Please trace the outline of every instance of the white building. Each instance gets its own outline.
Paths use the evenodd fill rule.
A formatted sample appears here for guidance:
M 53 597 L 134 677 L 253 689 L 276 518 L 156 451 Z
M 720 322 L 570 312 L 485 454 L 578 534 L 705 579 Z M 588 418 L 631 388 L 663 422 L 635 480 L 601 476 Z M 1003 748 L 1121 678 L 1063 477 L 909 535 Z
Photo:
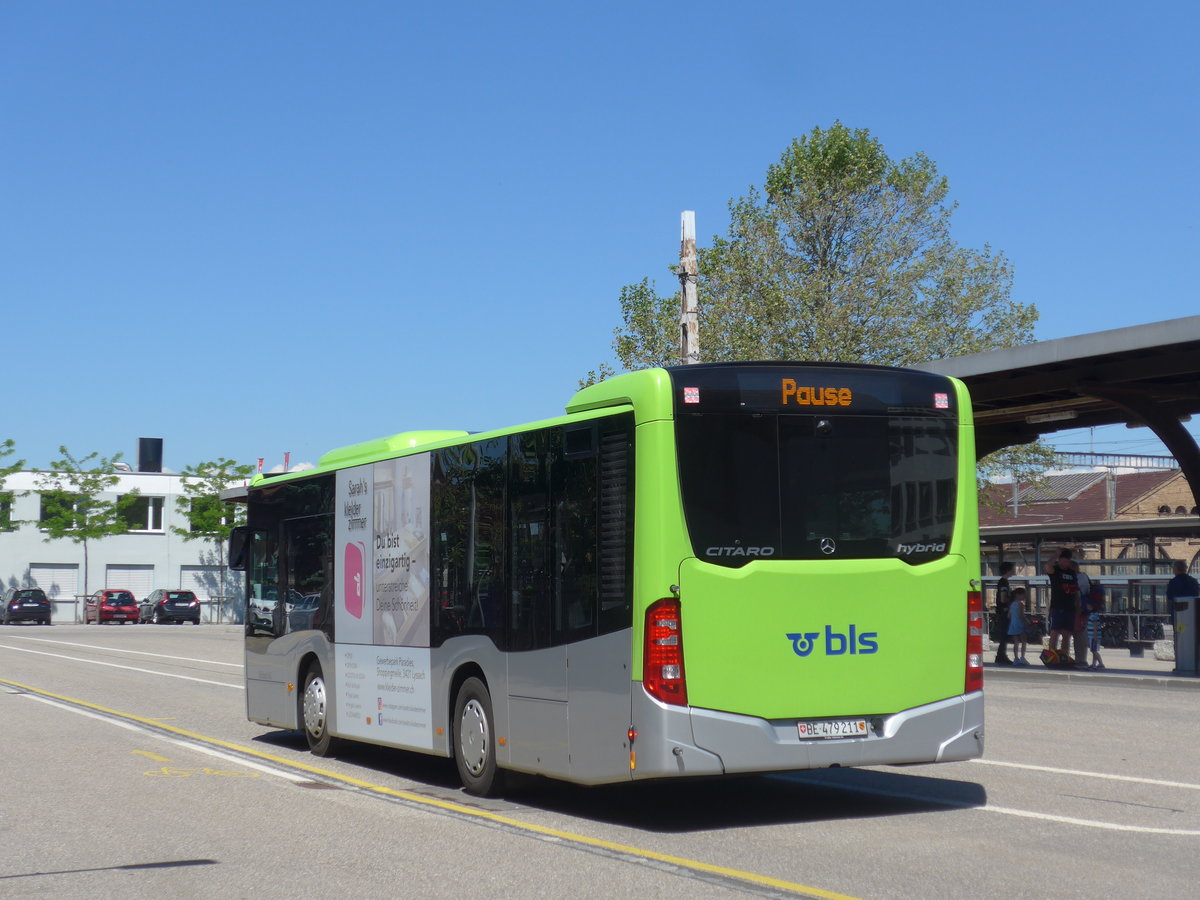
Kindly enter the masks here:
M 85 545 L 66 539 L 46 540 L 47 534 L 39 525 L 43 509 L 37 483 L 45 473 L 24 470 L 5 478 L 0 506 L 0 588 L 41 587 L 53 601 L 53 622 L 68 623 L 82 621 L 82 598 L 102 588 L 129 589 L 140 602 L 155 588 L 180 588 L 194 591 L 203 604 L 202 621 L 238 621 L 241 587 L 239 573 L 225 571 L 224 585 L 216 546 L 208 539 L 186 540 L 171 528 L 189 529 L 188 517 L 176 507 L 185 479 L 174 473 L 155 471 L 117 472 L 118 483 L 100 498 L 110 500 L 137 490 L 140 495 L 130 532 L 87 541 L 85 582 Z M 139 468 L 162 467 L 153 460 L 148 467 L 139 462 Z

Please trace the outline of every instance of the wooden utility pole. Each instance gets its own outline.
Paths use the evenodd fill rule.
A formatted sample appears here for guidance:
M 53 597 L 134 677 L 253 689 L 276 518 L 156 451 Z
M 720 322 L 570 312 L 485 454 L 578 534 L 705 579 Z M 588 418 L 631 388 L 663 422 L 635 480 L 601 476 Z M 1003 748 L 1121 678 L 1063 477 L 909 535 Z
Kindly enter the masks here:
M 697 279 L 698 273 L 695 230 L 695 211 L 683 211 L 681 215 L 681 236 L 680 265 L 677 273 L 681 284 L 680 364 L 691 364 L 700 362 L 698 326 L 697 291 Z

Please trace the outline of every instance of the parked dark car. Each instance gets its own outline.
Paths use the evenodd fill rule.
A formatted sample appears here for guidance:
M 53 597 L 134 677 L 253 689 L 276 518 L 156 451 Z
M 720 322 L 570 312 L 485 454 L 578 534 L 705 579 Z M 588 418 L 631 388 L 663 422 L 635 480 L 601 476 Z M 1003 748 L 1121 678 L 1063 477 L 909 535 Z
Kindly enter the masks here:
M 129 590 L 105 589 L 96 592 L 85 600 L 83 618 L 84 624 L 111 622 L 123 623 L 128 622 L 137 623 L 139 610 L 133 594 Z
M 32 621 L 38 624 L 51 625 L 52 606 L 50 601 L 43 590 L 39 588 L 11 588 L 4 593 L 2 619 L 4 626 L 23 621 Z
M 297 631 L 311 629 L 320 604 L 320 594 L 316 593 L 305 595 L 299 595 L 293 591 L 294 598 L 289 596 L 288 623 L 289 631 Z
M 201 604 L 193 591 L 183 590 L 157 589 L 139 604 L 138 623 L 152 622 L 158 624 L 173 622 L 178 623 L 189 621 L 196 625 L 200 622 Z

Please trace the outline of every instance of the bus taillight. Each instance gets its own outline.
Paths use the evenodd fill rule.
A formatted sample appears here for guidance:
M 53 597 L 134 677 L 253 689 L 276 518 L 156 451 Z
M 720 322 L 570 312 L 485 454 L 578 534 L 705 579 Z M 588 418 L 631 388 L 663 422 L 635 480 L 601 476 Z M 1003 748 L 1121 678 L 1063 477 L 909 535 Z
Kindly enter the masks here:
M 977 591 L 971 591 L 967 593 L 968 605 L 968 618 L 965 681 L 965 694 L 983 690 L 983 645 L 984 623 L 982 593 Z
M 684 670 L 680 601 L 674 598 L 665 598 L 651 605 L 646 613 L 645 642 L 643 660 L 643 686 L 652 697 L 664 703 L 683 706 L 687 705 L 687 694 Z

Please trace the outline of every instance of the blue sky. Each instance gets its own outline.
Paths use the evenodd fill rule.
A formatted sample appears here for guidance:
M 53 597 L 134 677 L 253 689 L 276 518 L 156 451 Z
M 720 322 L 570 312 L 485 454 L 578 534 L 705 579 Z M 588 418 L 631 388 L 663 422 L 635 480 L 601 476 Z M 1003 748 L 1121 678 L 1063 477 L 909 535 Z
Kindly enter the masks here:
M 311 461 L 332 447 L 415 428 L 485 429 L 559 414 L 585 372 L 610 358 L 619 287 L 650 275 L 668 292 L 683 209 L 695 210 L 702 245 L 727 227 L 727 200 L 747 192 L 794 137 L 837 120 L 871 130 L 895 159 L 923 150 L 951 181 L 958 243 L 1003 250 L 1015 267 L 1014 298 L 1040 307 L 1039 340 L 1195 314 L 1197 242 L 1197 6 L 1183 3 L 602 3 L 437 4 L 270 2 L 53 2 L 0 4 L 0 291 L 5 349 L 0 428 L 32 466 L 46 466 L 58 447 L 136 457 L 137 437 L 163 437 L 168 468 L 215 458 Z M 1149 432 L 1112 429 L 1063 437 L 1063 448 L 1162 453 Z

